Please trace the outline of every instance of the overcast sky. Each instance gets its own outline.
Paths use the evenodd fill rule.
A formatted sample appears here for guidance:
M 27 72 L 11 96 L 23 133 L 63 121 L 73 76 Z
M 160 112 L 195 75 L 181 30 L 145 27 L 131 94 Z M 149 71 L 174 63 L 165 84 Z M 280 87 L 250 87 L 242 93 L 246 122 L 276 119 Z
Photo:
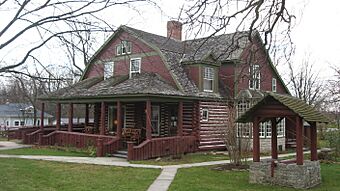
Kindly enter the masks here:
M 330 66 L 340 66 L 340 21 L 340 0 L 294 0 L 286 3 L 294 3 L 292 4 L 288 4 L 290 10 L 296 17 L 296 21 L 292 33 L 293 42 L 296 46 L 296 53 L 292 60 L 295 66 L 300 65 L 307 55 L 310 55 L 310 62 L 313 62 L 315 70 L 319 73 L 320 78 L 327 79 L 333 72 Z M 142 7 L 140 18 L 128 19 L 121 18 L 121 14 L 116 16 L 120 18 L 118 23 L 115 19 L 116 25 L 125 24 L 143 30 L 161 35 L 166 35 L 166 23 L 169 19 L 178 17 L 181 8 L 185 0 L 162 0 L 159 4 L 163 11 L 163 12 L 154 10 L 149 11 L 147 7 L 144 11 Z M 286 66 L 279 66 L 282 75 L 286 76 L 285 69 Z
M 294 0 L 288 2 L 288 7 L 297 18 L 292 34 L 293 42 L 296 46 L 296 54 L 293 60 L 295 66 L 299 66 L 306 54 L 311 54 L 310 58 L 311 62 L 315 62 L 315 69 L 320 73 L 320 77 L 327 78 L 333 73 L 329 66 L 340 66 L 340 49 L 339 45 L 340 39 L 340 12 L 340 0 Z M 126 25 L 160 35 L 166 35 L 166 22 L 171 19 L 178 17 L 181 8 L 185 0 L 159 0 L 158 4 L 163 11 L 145 6 L 137 6 L 139 14 L 129 8 L 109 9 L 103 14 L 103 17 L 109 17 L 108 21 L 116 26 L 122 25 Z M 46 58 L 51 60 L 45 62 L 52 63 L 56 61 L 60 61 L 60 57 L 56 60 L 58 45 L 54 46 L 50 44 L 49 51 L 43 54 Z M 17 47 L 25 47 L 25 41 L 32 38 L 33 34 L 29 34 L 31 38 L 26 38 L 17 45 L 13 47 L 11 54 L 18 54 Z M 286 76 L 284 68 L 286 66 L 282 65 L 278 67 L 282 75 Z M 97 48 L 104 41 L 102 40 L 98 42 Z M 0 54 L 9 54 L 3 51 Z M 2 20 L 6 18 L 1 18 L 0 25 Z

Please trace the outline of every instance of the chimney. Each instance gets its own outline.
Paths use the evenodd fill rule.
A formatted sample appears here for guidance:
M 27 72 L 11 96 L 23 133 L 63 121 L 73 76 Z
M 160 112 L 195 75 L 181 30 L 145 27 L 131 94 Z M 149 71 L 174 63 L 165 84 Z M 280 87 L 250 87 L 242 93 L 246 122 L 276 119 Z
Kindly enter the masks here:
M 181 36 L 182 38 L 182 24 L 181 22 L 172 20 L 173 21 L 168 21 L 167 24 L 167 37 L 170 38 L 181 41 L 182 40 Z

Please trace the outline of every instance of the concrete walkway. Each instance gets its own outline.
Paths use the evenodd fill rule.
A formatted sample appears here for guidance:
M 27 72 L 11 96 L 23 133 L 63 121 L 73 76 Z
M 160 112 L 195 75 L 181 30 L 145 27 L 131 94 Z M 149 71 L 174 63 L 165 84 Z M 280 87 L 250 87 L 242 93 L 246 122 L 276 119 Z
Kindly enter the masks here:
M 87 164 L 103 165 L 112 166 L 131 167 L 140 168 L 147 168 L 162 169 L 162 171 L 156 179 L 150 186 L 147 191 L 167 191 L 173 180 L 179 168 L 187 168 L 203 166 L 219 165 L 222 164 L 230 163 L 230 160 L 213 161 L 197 163 L 186 164 L 172 165 L 164 166 L 154 165 L 134 164 L 130 163 L 125 159 L 118 158 L 114 157 L 77 157 L 55 156 L 49 156 L 27 155 L 12 155 L 0 154 L 0 158 L 16 158 L 37 160 L 52 161 L 72 163 Z M 6 142 L 0 142 L 0 150 L 12 149 L 19 148 L 29 147 L 31 146 L 17 144 L 12 142 Z M 286 154 L 282 154 L 278 156 L 280 157 L 295 156 L 295 153 L 290 153 Z M 271 158 L 271 156 L 261 157 L 263 159 Z M 248 158 L 247 160 L 252 160 L 252 158 Z M 307 151 L 303 153 L 310 153 Z
M 24 145 L 9 141 L 0 141 L 0 150 L 4 150 L 15 149 L 22 148 L 31 147 L 31 145 Z

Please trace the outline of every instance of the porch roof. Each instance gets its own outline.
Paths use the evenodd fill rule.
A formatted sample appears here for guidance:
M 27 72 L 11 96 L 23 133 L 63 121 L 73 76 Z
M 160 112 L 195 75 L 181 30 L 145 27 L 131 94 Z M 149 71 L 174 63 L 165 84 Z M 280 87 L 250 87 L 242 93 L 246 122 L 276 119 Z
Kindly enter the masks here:
M 326 123 L 330 121 L 322 114 L 310 105 L 309 105 L 302 100 L 299 99 L 291 96 L 273 93 L 271 92 L 266 92 L 264 98 L 246 112 L 237 119 L 237 122 L 252 122 L 252 119 L 256 114 L 259 110 L 263 109 L 266 105 L 274 103 L 273 102 L 273 100 L 288 108 L 288 109 L 304 119 L 305 121 L 312 122 L 324 122 Z
M 104 80 L 103 77 L 98 77 L 86 79 L 79 82 L 69 87 L 64 88 L 46 95 L 39 97 L 40 100 L 54 101 L 63 100 L 75 100 L 100 98 L 132 96 L 143 96 L 147 95 L 160 96 L 160 97 L 164 96 L 189 97 L 187 94 L 183 93 L 175 88 L 158 75 L 153 73 L 142 73 L 130 78 L 127 76 L 118 76 L 109 78 Z

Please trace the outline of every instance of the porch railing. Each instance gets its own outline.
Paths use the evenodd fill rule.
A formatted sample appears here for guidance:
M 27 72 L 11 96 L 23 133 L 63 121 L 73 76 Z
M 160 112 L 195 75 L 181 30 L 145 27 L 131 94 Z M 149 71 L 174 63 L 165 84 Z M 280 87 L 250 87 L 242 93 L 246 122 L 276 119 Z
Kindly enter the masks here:
M 150 140 L 147 140 L 137 146 L 134 146 L 132 141 L 128 143 L 128 160 L 142 160 L 159 157 L 164 156 L 174 155 L 178 155 L 191 152 L 195 152 L 197 150 L 198 146 L 197 140 L 195 136 L 177 136 L 173 137 L 154 138 Z
M 11 129 L 9 128 L 7 132 L 8 139 L 23 139 L 25 135 L 33 132 L 39 129 L 39 127 L 35 127 L 37 126 L 33 127 L 27 127 L 15 129 Z
M 113 136 L 98 135 L 73 132 L 61 131 L 55 131 L 51 133 L 46 135 L 43 135 L 40 133 L 39 143 L 42 145 L 50 145 L 65 146 L 69 146 L 79 148 L 86 148 L 91 146 L 96 148 L 97 157 L 98 156 L 103 156 L 107 154 L 111 154 L 118 150 L 120 145 L 120 142 L 118 138 Z

